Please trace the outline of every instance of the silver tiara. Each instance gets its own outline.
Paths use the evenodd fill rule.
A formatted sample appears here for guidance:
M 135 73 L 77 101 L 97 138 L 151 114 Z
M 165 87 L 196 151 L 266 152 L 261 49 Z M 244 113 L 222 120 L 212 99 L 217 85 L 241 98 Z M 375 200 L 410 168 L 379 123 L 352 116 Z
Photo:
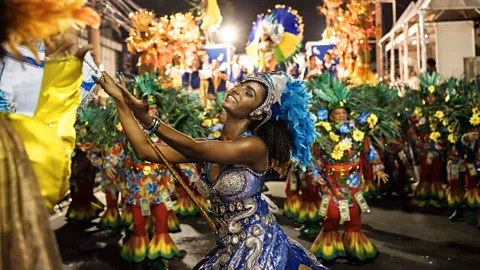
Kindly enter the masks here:
M 286 84 L 290 79 L 288 75 L 283 72 L 272 72 L 268 73 L 258 73 L 252 74 L 247 76 L 244 81 L 255 81 L 260 83 L 264 85 L 267 89 L 267 96 L 264 102 L 256 109 L 249 116 L 253 117 L 261 115 L 266 114 L 262 122 L 262 124 L 270 119 L 272 115 L 271 108 L 273 104 L 277 103 L 281 104 L 281 96 L 284 92 L 286 88 Z

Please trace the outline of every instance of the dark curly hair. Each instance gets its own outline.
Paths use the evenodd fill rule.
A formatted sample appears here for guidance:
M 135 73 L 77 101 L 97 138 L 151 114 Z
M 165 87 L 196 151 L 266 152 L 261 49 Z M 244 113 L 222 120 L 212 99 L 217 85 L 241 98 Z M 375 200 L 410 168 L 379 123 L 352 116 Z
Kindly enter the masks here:
M 273 118 L 268 121 L 262 125 L 255 131 L 255 135 L 259 137 L 266 145 L 268 149 L 269 161 L 269 168 L 274 170 L 281 175 L 285 174 L 290 162 L 290 154 L 292 145 L 291 136 L 286 124 L 282 121 L 278 121 Z

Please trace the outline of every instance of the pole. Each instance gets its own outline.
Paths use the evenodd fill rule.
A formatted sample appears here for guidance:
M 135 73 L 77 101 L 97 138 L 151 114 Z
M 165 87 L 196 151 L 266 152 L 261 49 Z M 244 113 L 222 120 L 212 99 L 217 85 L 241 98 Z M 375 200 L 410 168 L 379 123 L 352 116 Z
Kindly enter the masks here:
M 390 80 L 392 84 L 395 80 L 395 40 L 394 35 L 392 32 L 391 39 L 390 57 Z
M 426 71 L 427 53 L 426 43 L 425 36 L 425 10 L 421 10 L 420 13 L 419 19 L 420 35 L 421 55 L 421 71 L 422 73 Z
M 392 12 L 393 20 L 393 24 L 394 26 L 397 20 L 396 4 L 396 0 L 394 0 L 392 3 Z
M 403 64 L 403 57 L 404 53 L 403 51 L 403 47 L 402 45 L 401 47 L 399 43 L 398 52 L 398 56 L 399 70 L 399 74 L 400 80 L 403 80 L 404 69 Z
M 188 186 L 178 174 L 171 164 L 166 158 L 155 143 L 152 140 L 144 131 L 144 135 L 145 135 L 150 146 L 153 149 L 157 156 L 164 164 L 170 172 L 175 180 L 177 181 L 186 192 L 195 205 L 199 210 L 201 214 L 205 219 L 213 231 L 217 231 L 217 227 L 216 227 L 215 223 L 208 214 L 203 208 L 198 201 L 193 193 Z
M 384 76 L 383 72 L 383 54 L 382 47 L 380 43 L 380 41 L 383 35 L 382 12 L 382 3 L 378 1 L 377 1 L 375 5 L 376 5 L 375 9 L 376 39 L 376 57 L 377 73 L 380 79 Z
M 403 75 L 404 77 L 404 81 L 408 80 L 409 76 L 408 65 L 408 29 L 409 31 L 408 23 L 405 23 L 404 26 L 404 32 L 403 57 L 403 63 L 404 67 L 403 71 L 404 71 Z
M 416 39 L 417 43 L 416 46 L 417 60 L 416 62 L 417 68 L 416 67 L 417 72 L 417 76 L 420 72 L 421 74 L 421 54 L 420 39 L 419 35 L 420 29 L 419 31 L 419 26 L 417 23 L 416 35 Z

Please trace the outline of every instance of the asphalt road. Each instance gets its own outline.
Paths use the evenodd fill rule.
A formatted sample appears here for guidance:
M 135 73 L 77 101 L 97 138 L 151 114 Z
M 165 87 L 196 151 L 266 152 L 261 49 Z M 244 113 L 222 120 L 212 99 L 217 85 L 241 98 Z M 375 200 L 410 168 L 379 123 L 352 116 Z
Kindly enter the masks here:
M 396 198 L 369 200 L 371 212 L 362 216 L 363 222 L 363 230 L 379 249 L 380 254 L 373 262 L 361 265 L 351 265 L 341 261 L 329 266 L 332 269 L 423 269 L 480 269 L 480 230 L 462 221 L 452 222 L 448 220 L 449 210 L 445 209 L 419 209 L 413 206 L 411 200 L 403 200 Z M 124 233 L 119 231 L 100 231 L 94 226 L 82 227 L 66 224 L 63 212 L 51 217 L 51 224 L 56 234 L 60 250 L 66 269 L 72 270 L 149 269 L 150 265 L 129 264 L 120 257 L 120 247 L 125 239 Z M 168 262 L 168 268 L 178 270 L 190 269 L 207 253 L 214 243 L 214 236 L 207 224 L 201 217 L 180 218 L 182 232 L 171 235 L 174 241 L 185 256 L 181 259 L 176 259 Z M 277 215 L 277 220 L 286 233 L 309 249 L 315 237 L 310 238 L 300 237 L 299 225 L 283 217 L 281 208 Z M 284 182 L 267 182 L 270 189 L 268 194 L 279 207 L 283 207 L 284 193 Z M 104 199 L 101 193 L 96 196 Z

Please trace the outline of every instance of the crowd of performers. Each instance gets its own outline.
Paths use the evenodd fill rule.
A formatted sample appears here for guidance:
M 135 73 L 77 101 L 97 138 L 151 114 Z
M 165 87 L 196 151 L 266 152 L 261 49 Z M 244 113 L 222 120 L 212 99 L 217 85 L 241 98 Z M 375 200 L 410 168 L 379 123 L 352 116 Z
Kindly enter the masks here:
M 451 221 L 460 219 L 465 211 L 468 223 L 477 224 L 476 210 L 480 205 L 480 194 L 477 177 L 478 143 L 479 134 L 475 129 L 480 123 L 480 113 L 477 106 L 480 96 L 480 83 L 475 80 L 463 82 L 452 79 L 442 83 L 439 74 L 432 72 L 421 75 L 421 91 L 410 91 L 400 99 L 397 89 L 380 84 L 373 86 L 352 86 L 338 80 L 328 70 L 309 77 L 307 87 L 313 92 L 315 103 L 312 109 L 316 116 L 317 138 L 311 150 L 316 163 L 305 171 L 294 163 L 280 173 L 280 177 L 286 180 L 286 197 L 283 215 L 302 225 L 300 233 L 317 237 L 309 250 L 323 262 L 332 262 L 339 258 L 346 258 L 354 263 L 374 259 L 378 253 L 376 247 L 361 230 L 361 214 L 369 211 L 368 200 L 394 194 L 407 198 L 412 193 L 419 207 L 448 207 L 452 209 Z M 79 145 L 75 151 L 72 174 L 72 202 L 66 218 L 72 222 L 89 222 L 102 211 L 103 206 L 93 195 L 93 182 L 97 174 L 102 180 L 107 204 L 98 227 L 116 229 L 123 227 L 132 234 L 120 253 L 126 260 L 140 262 L 146 259 L 171 259 L 181 254 L 168 234 L 181 231 L 177 215 L 184 217 L 198 215 L 198 210 L 184 190 L 176 184 L 164 166 L 141 161 L 126 140 L 119 124 L 117 136 L 111 138 L 111 147 L 102 151 L 88 142 Z M 213 139 L 220 138 L 226 113 L 197 105 L 197 110 L 204 110 L 205 118 L 196 120 L 210 133 L 206 137 Z M 202 169 L 193 163 L 176 166 L 177 173 L 190 185 L 204 209 L 210 212 L 208 200 L 195 189 L 202 176 Z M 149 98 L 151 115 L 158 115 L 158 101 L 151 89 L 144 89 L 148 83 L 136 85 L 138 93 L 153 93 Z M 176 89 L 193 103 L 199 101 L 188 92 Z M 338 229 L 343 223 L 344 233 L 339 235 Z
M 477 77 L 470 80 L 443 79 L 434 71 L 420 76 L 420 88 L 398 96 L 398 90 L 381 84 L 354 86 L 336 79 L 335 63 L 328 52 L 319 66 L 315 57 L 310 57 L 304 70 L 294 63 L 288 66 L 288 73 L 307 82 L 296 80 L 282 72 L 247 75 L 235 56 L 231 67 L 222 70 L 219 59 L 200 61 L 191 71 L 182 73 L 182 88 L 165 87 L 157 74 L 125 77 L 119 73 L 117 84 L 108 77 L 94 79 L 116 99 L 98 100 L 78 112 L 84 55 L 91 47 L 78 48 L 75 34 L 58 35 L 48 42 L 39 96 L 31 115 L 21 115 L 23 103 L 17 106 L 0 89 L 0 146 L 5 149 L 2 163 L 9 169 L 0 179 L 2 196 L 1 209 L 10 216 L 1 223 L 2 246 L 14 254 L 29 254 L 32 259 L 21 256 L 5 256 L 1 262 L 7 268 L 32 269 L 36 262 L 46 269 L 60 269 L 62 263 L 46 215 L 66 192 L 65 178 L 70 175 L 71 202 L 65 218 L 71 223 L 90 223 L 100 215 L 99 229 L 123 229 L 129 234 L 119 253 L 126 260 L 132 262 L 167 260 L 182 256 L 169 234 L 181 231 L 178 216 L 195 216 L 202 207 L 229 225 L 218 228 L 216 248 L 199 265 L 205 269 L 237 264 L 247 268 L 258 268 L 262 265 L 280 265 L 286 269 L 324 269 L 318 261 L 331 262 L 342 257 L 353 263 L 373 260 L 379 252 L 361 229 L 361 214 L 369 211 L 367 200 L 393 193 L 405 196 L 415 187 L 413 195 L 419 207 L 451 207 L 451 220 L 460 219 L 465 211 L 468 223 L 476 224 L 480 195 L 478 187 L 480 105 L 480 82 Z M 170 139 L 166 134 L 184 138 L 168 126 L 194 138 L 220 139 L 235 106 L 223 112 L 216 104 L 237 105 L 235 98 L 225 99 L 229 82 L 234 85 L 241 82 L 251 87 L 241 93 L 247 96 L 262 92 L 266 97 L 255 96 L 258 105 L 247 112 L 243 123 L 256 123 L 255 136 L 268 138 L 255 140 L 250 126 L 238 136 L 267 148 L 262 157 L 261 169 L 255 171 L 244 163 L 228 164 L 222 168 L 218 164 L 206 163 L 204 168 L 188 163 L 175 166 L 175 170 L 194 192 L 198 207 L 183 188 L 177 185 L 165 165 L 144 161 L 157 159 L 143 156 L 127 138 L 129 132 L 144 131 L 158 145 Z M 286 182 L 286 197 L 283 214 L 303 225 L 301 233 L 317 236 L 308 253 L 279 227 L 273 214 L 277 207 L 262 193 L 266 167 L 277 172 Z M 128 89 L 140 98 L 147 93 L 149 107 L 148 114 L 153 119 L 153 128 L 134 118 L 126 103 L 119 98 L 117 89 Z M 257 71 L 272 71 L 277 68 L 272 51 L 282 42 L 269 35 L 259 35 L 260 40 L 251 43 L 263 56 Z M 89 23 L 99 28 L 98 14 L 78 3 L 71 7 L 77 16 L 87 13 L 90 23 L 66 16 L 81 25 Z M 42 29 L 45 25 L 23 29 L 20 24 L 9 26 L 19 28 L 9 40 L 33 44 L 21 38 L 34 36 L 30 29 Z M 95 196 L 94 187 L 97 178 L 103 184 L 106 206 Z M 41 39 L 55 34 L 64 20 L 52 25 Z M 268 156 L 271 147 L 277 147 L 275 153 L 292 160 L 288 162 Z M 282 136 L 274 137 L 276 121 L 284 121 Z M 212 165 L 219 173 L 213 183 L 209 175 Z M 78 113 L 75 135 L 72 128 L 74 113 Z M 206 77 L 199 72 L 200 67 L 209 70 Z M 292 29 L 292 37 L 304 30 Z M 118 118 L 133 124 L 122 126 Z M 270 260 L 272 256 L 281 258 L 277 263 Z M 339 235 L 340 225 L 344 225 L 344 233 Z M 25 244 L 26 239 L 33 239 L 32 245 Z M 412 186 L 411 179 L 419 180 Z M 75 53 L 65 51 L 74 48 Z

